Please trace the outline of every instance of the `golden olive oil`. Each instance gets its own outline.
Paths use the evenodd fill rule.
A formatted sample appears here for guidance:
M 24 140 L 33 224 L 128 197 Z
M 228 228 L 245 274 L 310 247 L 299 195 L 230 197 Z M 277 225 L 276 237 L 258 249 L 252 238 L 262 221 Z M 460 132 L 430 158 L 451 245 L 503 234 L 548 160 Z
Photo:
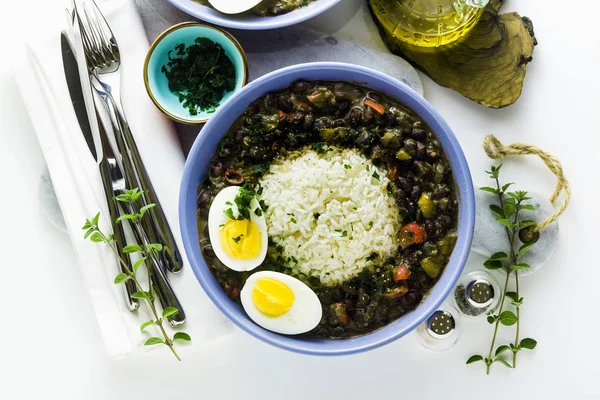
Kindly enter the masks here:
M 478 21 L 483 11 L 482 6 L 488 1 L 476 0 L 371 0 L 373 12 L 385 31 L 398 40 L 418 46 L 427 47 L 435 47 L 444 45 L 452 42 L 463 36 L 471 30 Z

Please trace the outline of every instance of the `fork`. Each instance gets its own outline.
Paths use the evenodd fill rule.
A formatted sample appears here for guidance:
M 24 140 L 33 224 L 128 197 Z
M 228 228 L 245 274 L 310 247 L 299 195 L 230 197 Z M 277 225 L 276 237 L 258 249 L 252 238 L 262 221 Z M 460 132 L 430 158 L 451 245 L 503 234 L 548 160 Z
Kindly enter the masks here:
M 121 58 L 118 45 L 110 27 L 93 0 L 82 1 L 74 0 L 74 11 L 76 19 L 79 23 L 84 50 L 90 71 L 90 78 L 92 86 L 101 98 L 110 116 L 116 138 L 116 143 L 111 143 L 112 147 L 119 149 L 116 159 L 125 176 L 126 182 L 129 187 L 140 187 L 146 192 L 142 196 L 144 204 L 152 203 L 156 204 L 153 210 L 148 214 L 150 218 L 144 221 L 144 228 L 151 241 L 163 243 L 164 247 L 163 255 L 165 263 L 170 272 L 179 272 L 182 267 L 182 260 L 171 230 L 141 157 L 123 110 L 120 97 L 121 75 Z
M 161 265 L 162 261 L 155 251 L 148 251 L 147 256 L 151 261 L 147 264 L 149 267 L 148 272 L 155 287 L 157 296 L 163 308 L 170 307 L 175 307 L 180 312 L 167 318 L 172 326 L 177 326 L 185 323 L 185 314 L 182 307 L 169 282 L 164 269 Z M 110 174 L 110 179 L 112 186 L 112 190 L 115 196 L 125 193 L 127 189 L 124 178 L 114 158 L 107 158 Z M 130 223 L 132 230 L 137 242 L 144 247 L 151 243 L 143 228 L 136 222 Z M 139 212 L 130 204 L 119 203 L 126 213 L 133 214 Z

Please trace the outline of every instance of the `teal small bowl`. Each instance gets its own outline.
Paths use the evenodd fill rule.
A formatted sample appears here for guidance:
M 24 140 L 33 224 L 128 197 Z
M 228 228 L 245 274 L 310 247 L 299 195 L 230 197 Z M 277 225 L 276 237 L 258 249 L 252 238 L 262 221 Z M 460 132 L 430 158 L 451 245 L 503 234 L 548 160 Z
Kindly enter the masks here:
M 221 45 L 234 66 L 236 73 L 236 82 L 234 90 L 226 93 L 217 107 L 218 108 L 232 95 L 246 85 L 248 76 L 248 67 L 246 55 L 238 41 L 226 31 L 211 26 L 193 22 L 183 22 L 172 27 L 160 34 L 151 46 L 146 57 L 144 67 L 144 80 L 147 92 L 154 103 L 162 112 L 175 121 L 188 124 L 198 124 L 205 123 L 215 112 L 200 111 L 197 115 L 190 114 L 189 110 L 184 108 L 177 95 L 170 91 L 167 76 L 160 70 L 168 61 L 168 53 L 181 43 L 187 46 L 193 44 L 196 38 L 203 37 Z

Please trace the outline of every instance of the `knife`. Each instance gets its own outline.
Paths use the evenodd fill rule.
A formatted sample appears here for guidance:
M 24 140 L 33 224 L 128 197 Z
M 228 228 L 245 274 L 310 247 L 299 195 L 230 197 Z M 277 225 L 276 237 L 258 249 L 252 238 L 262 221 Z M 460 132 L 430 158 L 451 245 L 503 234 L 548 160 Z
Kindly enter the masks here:
M 93 127 L 98 130 L 98 126 L 91 123 L 83 91 L 82 81 L 79 72 L 79 66 L 69 39 L 65 32 L 61 32 L 61 47 L 63 66 L 72 104 L 79 124 L 85 140 L 93 157 L 97 162 L 109 211 L 117 252 L 122 255 L 128 269 L 132 272 L 132 263 L 128 254 L 124 254 L 120 251 L 126 244 L 125 236 L 122 225 L 115 222 L 119 215 L 117 206 L 114 200 L 109 167 L 105 152 L 109 146 L 105 143 L 96 143 L 95 138 L 102 138 L 99 132 L 92 132 Z M 129 280 L 124 285 L 124 292 L 127 308 L 132 311 L 139 309 L 139 301 L 131 296 L 137 291 L 134 281 Z M 122 264 L 117 260 L 120 272 L 126 273 Z

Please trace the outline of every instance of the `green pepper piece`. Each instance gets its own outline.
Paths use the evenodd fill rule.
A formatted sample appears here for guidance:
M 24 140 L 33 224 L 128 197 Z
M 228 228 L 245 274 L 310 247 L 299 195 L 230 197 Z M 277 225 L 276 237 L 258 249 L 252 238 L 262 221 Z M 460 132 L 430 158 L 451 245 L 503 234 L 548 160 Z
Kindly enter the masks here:
M 351 136 L 351 132 L 349 128 L 345 127 L 338 127 L 334 128 L 325 128 L 320 130 L 320 136 L 325 142 L 330 143 L 342 143 L 348 140 Z
M 402 134 L 399 130 L 395 129 L 390 129 L 386 131 L 381 139 L 381 143 L 385 146 L 392 149 L 396 149 L 400 148 L 402 144 L 401 140 L 402 138 Z
M 450 232 L 444 237 L 438 241 L 437 246 L 441 254 L 445 256 L 450 256 L 456 244 L 457 240 L 457 236 L 456 232 Z
M 396 154 L 396 158 L 402 161 L 406 161 L 411 159 L 413 157 L 404 149 L 400 149 Z
M 438 261 L 431 257 L 425 257 L 421 262 L 421 266 L 426 273 L 432 278 L 436 278 L 440 273 L 442 268 L 442 265 Z
M 422 212 L 423 216 L 428 219 L 435 217 L 437 213 L 436 205 L 431 198 L 431 194 L 427 193 L 423 193 L 417 203 Z

